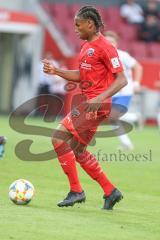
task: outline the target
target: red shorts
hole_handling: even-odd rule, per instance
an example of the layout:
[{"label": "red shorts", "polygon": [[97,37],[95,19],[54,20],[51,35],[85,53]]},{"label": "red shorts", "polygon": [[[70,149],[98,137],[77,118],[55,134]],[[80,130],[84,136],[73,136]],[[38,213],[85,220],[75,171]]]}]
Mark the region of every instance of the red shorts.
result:
[{"label": "red shorts", "polygon": [[108,118],[111,110],[111,104],[110,102],[108,103],[103,103],[97,113],[97,119],[89,120],[86,117],[86,111],[84,111],[84,109],[83,105],[80,105],[70,112],[60,123],[65,126],[66,129],[74,136],[77,141],[85,145],[89,145],[88,144],[92,139],[94,135],[96,132],[97,128],[100,124],[102,122],[107,118]]}]

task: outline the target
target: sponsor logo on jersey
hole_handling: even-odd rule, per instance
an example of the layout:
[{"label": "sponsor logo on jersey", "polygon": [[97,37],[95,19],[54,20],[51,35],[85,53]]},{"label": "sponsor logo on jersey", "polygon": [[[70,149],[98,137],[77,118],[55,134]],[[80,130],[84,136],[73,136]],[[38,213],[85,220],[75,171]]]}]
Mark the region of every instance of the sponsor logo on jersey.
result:
[{"label": "sponsor logo on jersey", "polygon": [[91,70],[92,65],[85,62],[82,62],[80,66],[80,67],[84,69]]},{"label": "sponsor logo on jersey", "polygon": [[118,58],[116,57],[114,58],[112,58],[111,61],[113,68],[117,68],[120,67],[120,63]]},{"label": "sponsor logo on jersey", "polygon": [[89,48],[87,52],[88,57],[89,56],[93,56],[95,50],[93,48]]}]

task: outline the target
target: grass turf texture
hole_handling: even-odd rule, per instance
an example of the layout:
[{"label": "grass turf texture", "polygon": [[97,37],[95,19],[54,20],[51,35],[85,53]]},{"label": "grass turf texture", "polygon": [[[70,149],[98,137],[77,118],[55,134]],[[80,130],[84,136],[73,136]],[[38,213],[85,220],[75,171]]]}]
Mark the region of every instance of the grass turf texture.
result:
[{"label": "grass turf texture", "polygon": [[[160,150],[159,145],[160,135],[156,128],[146,128],[142,131],[137,131],[133,130],[130,135],[136,147],[132,154],[149,154],[150,149],[152,152],[152,161],[100,161],[103,168],[108,174],[110,178],[124,194],[124,199],[117,205],[113,211],[108,212],[100,210],[103,204],[103,193],[99,186],[86,175],[83,170],[79,168],[79,175],[87,196],[86,204],[76,205],[72,208],[58,208],[56,205],[59,200],[63,199],[68,191],[66,177],[63,173],[56,159],[51,161],[41,162],[27,162],[19,160],[14,153],[14,147],[18,141],[29,137],[35,141],[31,149],[35,153],[51,150],[52,146],[49,138],[45,137],[23,135],[14,131],[10,128],[6,117],[1,117],[0,122],[1,129],[0,134],[7,136],[6,154],[3,160],[0,160],[0,239],[7,240],[13,239],[20,240],[26,240],[30,239],[35,240],[58,240],[103,239],[114,240],[118,239],[123,240],[160,240],[160,208],[159,199],[160,189],[159,185],[160,159],[159,160]],[[8,187],[15,179],[23,178],[32,182],[36,190],[36,195],[32,202],[26,206],[18,206],[13,204],[8,198]],[[96,146],[89,148],[95,155],[100,148],[102,155],[117,152],[118,139],[115,138],[103,139],[98,138]],[[31,119],[28,123],[53,127],[57,125],[56,123],[45,124],[39,119]]]}]

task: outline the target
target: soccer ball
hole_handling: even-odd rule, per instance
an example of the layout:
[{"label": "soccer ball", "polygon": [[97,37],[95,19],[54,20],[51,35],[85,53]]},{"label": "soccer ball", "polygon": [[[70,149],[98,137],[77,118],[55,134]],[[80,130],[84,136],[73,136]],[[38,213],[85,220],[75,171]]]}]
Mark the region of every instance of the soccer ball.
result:
[{"label": "soccer ball", "polygon": [[28,180],[22,179],[20,179],[15,181],[10,185],[9,190],[9,197],[15,204],[20,205],[25,205],[29,203],[33,197],[35,192],[34,186]]}]

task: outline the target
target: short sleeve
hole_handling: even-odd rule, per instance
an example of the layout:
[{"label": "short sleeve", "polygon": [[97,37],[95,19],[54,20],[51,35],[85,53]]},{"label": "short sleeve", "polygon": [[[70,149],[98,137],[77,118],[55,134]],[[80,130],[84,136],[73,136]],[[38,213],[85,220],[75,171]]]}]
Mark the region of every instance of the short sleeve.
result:
[{"label": "short sleeve", "polygon": [[101,58],[104,63],[109,70],[113,73],[115,73],[122,72],[123,70],[122,64],[119,58],[118,52],[117,51],[112,45],[108,45],[107,47],[102,50]]}]

